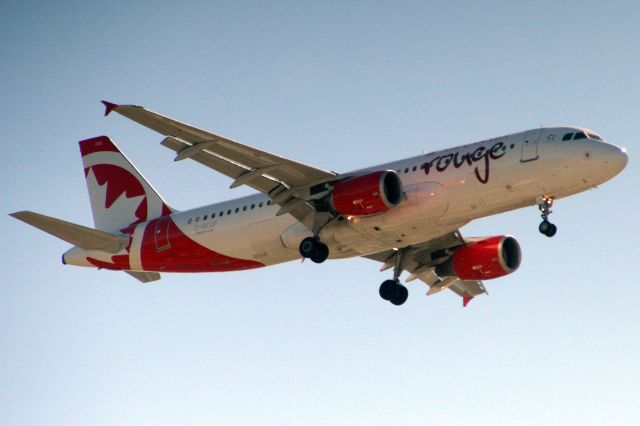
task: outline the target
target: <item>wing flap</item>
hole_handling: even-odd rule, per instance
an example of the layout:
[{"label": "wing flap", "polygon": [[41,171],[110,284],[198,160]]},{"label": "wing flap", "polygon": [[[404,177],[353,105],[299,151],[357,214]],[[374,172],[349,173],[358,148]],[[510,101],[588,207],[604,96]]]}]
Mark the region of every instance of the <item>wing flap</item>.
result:
[{"label": "wing flap", "polygon": [[[237,181],[244,173],[249,172],[248,168],[209,152],[205,149],[194,154],[189,158],[217,171]],[[261,176],[253,178],[244,184],[264,193],[268,193],[277,187],[279,183]],[[162,145],[178,153],[183,152],[183,150],[188,149],[193,146],[184,141],[171,137],[167,137],[162,141]]]},{"label": "wing flap", "polygon": [[460,296],[464,298],[470,297],[471,298],[482,294],[487,293],[486,289],[481,281],[469,281],[457,279],[449,288],[450,289]]}]

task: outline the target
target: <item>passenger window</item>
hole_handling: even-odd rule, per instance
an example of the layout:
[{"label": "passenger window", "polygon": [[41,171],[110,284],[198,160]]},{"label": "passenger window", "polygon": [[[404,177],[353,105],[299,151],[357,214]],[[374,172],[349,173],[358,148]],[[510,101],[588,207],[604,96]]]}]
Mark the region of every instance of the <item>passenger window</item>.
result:
[{"label": "passenger window", "polygon": [[225,214],[224,213],[222,210],[219,214],[219,217],[221,217]]},{"label": "passenger window", "polygon": [[246,211],[247,210],[247,206],[246,205],[242,207],[244,208],[241,210]]},{"label": "passenger window", "polygon": [[568,133],[564,135],[562,139],[564,141],[571,140],[574,134],[575,133]]},{"label": "passenger window", "polygon": [[268,206],[271,205],[272,201],[270,200],[268,200],[267,203]]},{"label": "passenger window", "polygon": [[415,172],[417,170],[417,166],[414,166],[412,170]]},{"label": "passenger window", "polygon": [[189,218],[188,220],[188,224],[191,224],[193,222],[193,218]]},{"label": "passenger window", "polygon": [[227,215],[230,215],[232,210],[230,209],[228,210],[227,211]]},{"label": "passenger window", "polygon": [[216,217],[216,213],[212,213],[211,215],[211,219],[215,218]]},{"label": "passenger window", "polygon": [[206,215],[203,217],[203,221],[208,219],[208,215]]},{"label": "passenger window", "polygon": [[263,202],[260,202],[258,206],[259,206],[259,208],[263,207]]},{"label": "passenger window", "polygon": [[585,133],[581,132],[577,133],[576,133],[573,139],[574,140],[583,139],[587,138],[586,137]]},{"label": "passenger window", "polygon": [[251,207],[251,209],[254,209],[255,208],[255,204],[252,204]]},{"label": "passenger window", "polygon": [[235,213],[238,213],[239,211],[239,207],[235,208]]},{"label": "passenger window", "polygon": [[196,223],[200,221],[200,217],[196,217],[196,221],[195,219]]}]

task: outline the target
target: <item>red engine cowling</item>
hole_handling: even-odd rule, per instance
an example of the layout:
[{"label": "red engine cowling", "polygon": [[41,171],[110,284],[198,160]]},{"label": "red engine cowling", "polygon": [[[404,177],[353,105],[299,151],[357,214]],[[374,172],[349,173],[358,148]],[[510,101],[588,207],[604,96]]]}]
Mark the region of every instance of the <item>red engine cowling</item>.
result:
[{"label": "red engine cowling", "polygon": [[342,215],[349,216],[364,216],[376,214],[384,212],[391,208],[396,206],[402,201],[403,195],[403,187],[402,182],[399,176],[395,171],[386,170],[384,171],[379,171],[356,177],[350,178],[336,184],[331,195],[331,202],[333,209]]},{"label": "red engine cowling", "polygon": [[521,251],[518,243],[513,236],[497,236],[470,243],[457,249],[449,260],[436,268],[436,273],[445,276],[457,276],[463,280],[483,280],[501,277],[513,272],[519,267],[521,260]]}]

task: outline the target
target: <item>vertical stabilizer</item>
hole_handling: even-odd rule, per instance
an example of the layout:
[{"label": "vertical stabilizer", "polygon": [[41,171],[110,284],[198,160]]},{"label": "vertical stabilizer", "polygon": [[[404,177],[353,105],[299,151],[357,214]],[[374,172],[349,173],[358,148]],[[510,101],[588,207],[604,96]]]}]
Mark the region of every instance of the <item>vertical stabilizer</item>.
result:
[{"label": "vertical stabilizer", "polygon": [[106,135],[79,142],[95,226],[99,230],[110,232],[115,231],[172,213],[172,209],[168,207],[162,198],[111,140]]}]

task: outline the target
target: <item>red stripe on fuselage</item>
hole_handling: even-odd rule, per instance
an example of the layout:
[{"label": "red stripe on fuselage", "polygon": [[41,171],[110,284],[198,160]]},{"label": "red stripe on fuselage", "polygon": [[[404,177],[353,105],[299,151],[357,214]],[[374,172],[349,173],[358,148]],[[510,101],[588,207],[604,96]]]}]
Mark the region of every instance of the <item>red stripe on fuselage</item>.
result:
[{"label": "red stripe on fuselage", "polygon": [[[140,254],[142,266],[145,271],[172,272],[219,272],[252,269],[266,266],[256,261],[233,258],[213,251],[195,242],[182,232],[175,224],[171,218],[153,220],[147,223],[144,231]],[[169,220],[168,226],[156,226],[159,220]],[[160,232],[164,235],[158,235],[157,241],[155,232]]]}]

